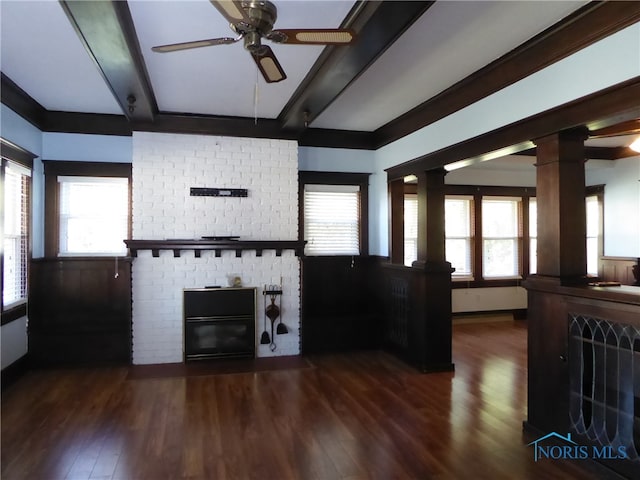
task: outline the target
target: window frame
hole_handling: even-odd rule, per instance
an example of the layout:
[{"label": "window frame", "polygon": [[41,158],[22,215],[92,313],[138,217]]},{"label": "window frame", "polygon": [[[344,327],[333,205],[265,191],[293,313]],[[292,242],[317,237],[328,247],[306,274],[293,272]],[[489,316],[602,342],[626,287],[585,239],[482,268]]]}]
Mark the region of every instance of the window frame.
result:
[{"label": "window frame", "polygon": [[[0,138],[0,156],[2,161],[0,169],[0,184],[4,193],[4,184],[5,168],[6,162],[12,162],[30,171],[31,175],[28,181],[29,192],[27,210],[28,214],[27,225],[27,256],[26,260],[27,276],[27,295],[24,301],[14,304],[9,308],[5,309],[4,302],[0,302],[0,325],[5,325],[21,318],[27,315],[27,308],[29,292],[28,285],[28,276],[30,265],[32,258],[32,231],[33,227],[32,222],[33,217],[32,206],[32,189],[33,161],[38,156],[2,138]],[[0,277],[0,295],[4,296],[4,248],[0,255],[0,267],[2,275]],[[0,213],[3,219],[2,228],[2,239],[4,242],[4,195],[0,201]]]},{"label": "window frame", "polygon": [[[522,249],[524,241],[523,234],[523,204],[525,200],[521,196],[487,195],[481,197],[482,206],[481,208],[483,216],[485,213],[485,206],[490,202],[515,202],[515,236],[487,236],[485,230],[484,217],[482,221],[482,228],[480,237],[482,244],[482,258],[481,265],[482,269],[479,274],[479,277],[486,281],[497,280],[521,280],[523,277],[523,264],[525,263]],[[512,242],[516,249],[515,258],[515,273],[508,275],[498,275],[488,276],[486,273],[486,252],[486,242],[492,240],[502,240]]]},{"label": "window frame", "polygon": [[453,200],[466,200],[470,202],[469,215],[468,222],[469,220],[469,237],[451,236],[447,236],[445,225],[445,252],[446,250],[446,241],[449,239],[463,239],[468,241],[470,270],[469,274],[456,273],[452,272],[452,281],[465,282],[474,281],[477,276],[475,270],[475,262],[476,256],[475,247],[477,235],[476,236],[475,206],[476,198],[472,195],[462,195],[445,193],[445,211],[446,209],[446,202],[448,199]]},{"label": "window frame", "polygon": [[[347,256],[368,256],[369,252],[368,223],[368,195],[369,173],[317,172],[319,171],[299,171],[298,214],[298,232],[299,240],[304,241],[304,193],[306,185],[356,185],[360,188],[359,215],[359,255],[346,255]],[[318,255],[303,255],[311,257],[321,257]],[[323,255],[328,257],[345,255]]]},{"label": "window frame", "polygon": [[[403,198],[403,236],[404,242],[403,249],[404,265],[410,267],[412,263],[416,260],[417,246],[417,200],[417,192],[414,191],[409,193],[405,191]],[[416,223],[415,221],[416,235],[415,240],[416,248],[410,253],[414,253],[413,259],[410,263],[406,261],[408,260],[407,238],[407,212],[407,208],[406,208],[408,199],[416,203]]]},{"label": "window frame", "polygon": [[[598,258],[597,273],[597,277],[600,277],[602,273],[601,268],[601,260],[604,255],[604,205],[605,185],[603,184],[586,187],[585,198],[594,196],[597,197],[597,202],[599,214],[598,223],[598,233],[597,238],[598,250],[597,254]],[[588,271],[586,275],[590,275]]]},{"label": "window frame", "polygon": [[[132,163],[124,163],[95,162],[73,161],[61,161],[43,160],[45,181],[45,258],[95,258],[104,257],[104,255],[94,255],[88,254],[80,256],[59,255],[60,209],[60,192],[58,178],[62,176],[127,178],[129,186],[128,191],[128,214],[127,237],[131,239],[132,227]],[[112,255],[122,257],[127,255]]]}]

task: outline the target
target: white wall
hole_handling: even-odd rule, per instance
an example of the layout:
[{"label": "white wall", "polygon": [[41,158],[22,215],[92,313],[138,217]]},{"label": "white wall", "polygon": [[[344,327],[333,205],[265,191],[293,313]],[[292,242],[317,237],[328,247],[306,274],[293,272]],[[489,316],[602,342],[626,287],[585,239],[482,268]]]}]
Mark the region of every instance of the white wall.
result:
[{"label": "white wall", "polygon": [[502,287],[480,288],[452,289],[452,313],[509,310],[527,309],[527,291],[522,287],[516,287]]},{"label": "white wall", "polygon": [[[291,141],[187,135],[160,134],[136,132],[133,137],[133,239],[197,238],[208,235],[237,235],[246,240],[296,240],[298,236],[298,163],[296,143]],[[266,250],[257,258],[254,251],[246,251],[237,259],[234,251],[224,251],[219,259],[213,251],[203,252],[201,258],[195,258],[193,252],[185,251],[176,259],[171,251],[161,251],[159,258],[153,258],[150,251],[141,251],[133,263],[133,362],[137,364],[182,362],[183,355],[182,289],[210,285],[228,286],[228,275],[240,275],[244,286],[258,287],[258,314],[256,326],[256,344],[263,327],[262,285],[283,283],[282,320],[288,326],[289,334],[276,336],[277,350],[271,353],[267,345],[257,345],[257,356],[295,355],[300,353],[300,262],[292,251],[284,251],[281,257],[276,257],[275,252]],[[189,196],[189,187],[247,188],[250,192],[246,198],[194,197]]]},{"label": "white wall", "polygon": [[298,163],[300,171],[350,172],[351,173],[371,173],[376,172],[376,159],[375,152],[370,150],[345,149],[337,148],[313,147],[305,147],[303,146],[298,148]]},{"label": "white wall", "polygon": [[132,158],[132,137],[126,136],[102,135],[44,132],[42,136],[43,159],[48,160],[75,161],[98,162],[129,163]]},{"label": "white wall", "polygon": [[640,155],[611,162],[609,168],[599,169],[588,175],[588,183],[593,184],[605,184],[604,207],[604,252],[605,256],[640,257]]}]

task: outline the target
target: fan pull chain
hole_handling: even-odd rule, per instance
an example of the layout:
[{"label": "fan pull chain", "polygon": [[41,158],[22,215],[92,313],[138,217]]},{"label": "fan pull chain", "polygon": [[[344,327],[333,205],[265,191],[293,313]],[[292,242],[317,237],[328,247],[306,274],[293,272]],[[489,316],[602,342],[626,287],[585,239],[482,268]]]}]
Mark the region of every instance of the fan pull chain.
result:
[{"label": "fan pull chain", "polygon": [[257,125],[258,111],[259,88],[258,90],[259,73],[258,68],[256,66],[256,80],[254,90],[254,124]]}]

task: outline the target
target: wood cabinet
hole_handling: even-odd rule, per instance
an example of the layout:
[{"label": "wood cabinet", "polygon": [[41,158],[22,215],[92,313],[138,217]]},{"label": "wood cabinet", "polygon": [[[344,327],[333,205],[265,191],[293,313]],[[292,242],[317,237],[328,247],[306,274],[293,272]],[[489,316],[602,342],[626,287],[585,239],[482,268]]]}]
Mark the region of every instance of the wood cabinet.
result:
[{"label": "wood cabinet", "polygon": [[185,289],[183,297],[184,317],[184,357],[186,361],[207,359],[223,357],[255,357],[256,293],[256,288],[204,288],[200,289]]}]

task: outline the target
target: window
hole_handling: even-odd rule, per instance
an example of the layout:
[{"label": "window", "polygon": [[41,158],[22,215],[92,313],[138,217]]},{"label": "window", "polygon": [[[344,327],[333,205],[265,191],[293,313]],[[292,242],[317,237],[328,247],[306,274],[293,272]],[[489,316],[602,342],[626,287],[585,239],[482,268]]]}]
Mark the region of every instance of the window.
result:
[{"label": "window", "polygon": [[300,172],[301,222],[300,229],[306,242],[304,254],[317,256],[336,255],[359,255],[367,253],[367,218],[368,174],[317,172]]},{"label": "window", "polygon": [[[517,285],[521,277],[537,273],[537,205],[534,188],[526,187],[447,185],[445,201],[445,258],[456,269],[452,276],[454,288]],[[598,258],[602,253],[602,216],[604,193],[603,186],[587,187],[586,207],[587,215],[587,273],[597,276]],[[417,256],[417,196],[412,185],[405,185],[404,206],[404,264],[410,266]]]},{"label": "window", "polygon": [[452,277],[468,278],[473,276],[471,263],[472,241],[472,234],[471,215],[473,202],[473,198],[469,196],[447,196],[445,199],[445,238],[446,260],[450,262],[455,271]]},{"label": "window", "polygon": [[5,309],[27,301],[27,275],[29,251],[30,193],[30,170],[10,161],[3,160],[4,182],[4,235],[3,244],[4,248],[3,265],[2,304]]},{"label": "window", "polygon": [[[587,267],[587,274],[598,276],[598,263],[601,250],[601,237],[602,221],[601,214],[603,195],[598,194],[594,195],[590,195],[586,197],[586,245]],[[531,198],[529,202],[529,226],[530,248],[530,274],[535,274],[537,270],[537,206],[535,198]],[[602,187],[595,187],[596,190],[602,190]]]},{"label": "window", "polygon": [[130,209],[131,163],[117,163],[50,161],[43,161],[45,176],[45,256],[50,257],[81,256],[113,256],[126,255],[127,250],[123,240],[130,238]]},{"label": "window", "polygon": [[404,197],[404,264],[410,267],[417,258],[417,247],[418,225],[418,208],[417,195],[413,194],[406,194]]},{"label": "window", "polygon": [[126,255],[126,247],[122,240],[127,239],[128,225],[128,178],[121,178],[59,176],[60,217],[59,222],[59,255]]},{"label": "window", "polygon": [[359,255],[359,187],[347,185],[306,185],[304,193],[304,212],[305,216],[304,237],[307,242],[305,249],[305,255]]},{"label": "window", "polygon": [[535,198],[529,198],[529,241],[530,245],[529,254],[530,254],[529,261],[529,273],[534,275],[537,271],[537,203]]},{"label": "window", "polygon": [[519,261],[519,242],[521,234],[520,223],[520,198],[498,197],[484,197],[482,201],[483,270],[483,278],[495,278],[516,277],[520,274]]},{"label": "window", "polygon": [[0,280],[0,291],[2,295],[2,301],[0,305],[1,315],[0,323],[4,325],[19,319],[26,315],[28,295],[28,271],[31,252],[30,242],[31,220],[31,174],[35,155],[0,137],[0,151],[1,155],[0,172],[0,212],[2,212],[2,253],[0,257],[0,266],[2,273]]},{"label": "window", "polygon": [[600,247],[599,249],[600,235],[600,204],[598,195],[594,195],[586,197],[586,244],[587,266],[587,274],[598,276],[598,266]]}]

